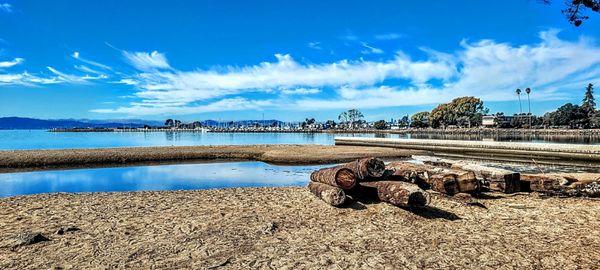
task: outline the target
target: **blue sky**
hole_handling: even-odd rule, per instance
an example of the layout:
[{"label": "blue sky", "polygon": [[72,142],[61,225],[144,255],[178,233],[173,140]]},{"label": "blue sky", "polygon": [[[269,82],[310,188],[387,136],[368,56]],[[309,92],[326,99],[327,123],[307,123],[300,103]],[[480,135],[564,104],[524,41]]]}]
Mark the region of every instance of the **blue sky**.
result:
[{"label": "blue sky", "polygon": [[0,116],[20,116],[44,118],[84,118],[103,119],[126,118],[162,119],[172,117],[184,120],[209,119],[227,120],[271,118],[292,121],[314,116],[318,120],[336,119],[339,112],[351,108],[360,108],[368,120],[394,118],[432,108],[455,97],[473,95],[482,98],[491,112],[516,113],[519,109],[514,89],[532,87],[532,112],[542,114],[566,102],[580,103],[586,83],[600,84],[600,17],[595,14],[579,28],[571,27],[561,13],[562,0],[548,6],[533,0],[496,1],[432,1],[427,6],[417,1],[69,1],[16,1],[0,0]]}]

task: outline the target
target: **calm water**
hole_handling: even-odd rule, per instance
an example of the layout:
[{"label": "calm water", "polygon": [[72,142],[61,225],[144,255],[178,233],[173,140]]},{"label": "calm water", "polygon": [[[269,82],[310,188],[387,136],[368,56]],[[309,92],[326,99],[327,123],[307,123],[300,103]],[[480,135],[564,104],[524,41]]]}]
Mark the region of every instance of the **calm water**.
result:
[{"label": "calm water", "polygon": [[203,133],[181,132],[155,132],[87,133],[83,132],[75,133],[62,133],[48,132],[44,130],[0,130],[0,150],[29,149],[55,149],[78,148],[97,148],[139,146],[172,146],[211,145],[273,144],[317,144],[330,145],[334,143],[334,137],[338,136],[402,138],[445,139],[479,140],[516,141],[600,144],[600,138],[560,137],[555,136],[535,137],[499,137],[432,135],[377,134],[338,134],[316,133]]},{"label": "calm water", "polygon": [[0,197],[53,192],[100,192],[123,191],[159,190],[181,190],[235,187],[278,186],[302,186],[307,184],[311,172],[324,166],[280,166],[270,165],[260,162],[238,162],[230,163],[193,164],[128,167],[88,169],[45,171],[0,174]]}]

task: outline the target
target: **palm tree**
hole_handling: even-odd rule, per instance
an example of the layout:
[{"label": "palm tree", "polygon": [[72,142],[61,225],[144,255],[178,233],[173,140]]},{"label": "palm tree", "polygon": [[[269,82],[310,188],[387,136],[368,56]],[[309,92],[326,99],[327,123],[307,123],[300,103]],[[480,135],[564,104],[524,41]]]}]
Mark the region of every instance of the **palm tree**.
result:
[{"label": "palm tree", "polygon": [[531,113],[530,98],[531,89],[529,87],[525,89],[526,95],[527,93],[528,103],[528,108],[529,124],[529,128],[531,128],[531,115],[532,117]]},{"label": "palm tree", "polygon": [[522,112],[522,108],[520,96],[521,92],[521,89],[517,88],[516,91],[517,96],[518,94],[519,105],[520,111],[519,111],[520,113],[519,114],[523,113]]}]

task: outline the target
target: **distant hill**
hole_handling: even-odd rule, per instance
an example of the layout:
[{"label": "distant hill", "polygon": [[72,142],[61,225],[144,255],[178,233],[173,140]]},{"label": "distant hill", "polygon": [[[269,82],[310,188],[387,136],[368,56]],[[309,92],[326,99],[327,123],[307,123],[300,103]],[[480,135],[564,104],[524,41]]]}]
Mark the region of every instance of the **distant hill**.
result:
[{"label": "distant hill", "polygon": [[[130,127],[134,128],[146,125],[151,126],[163,126],[165,121],[158,121],[134,119],[120,119],[102,120],[80,119],[41,119],[18,117],[0,117],[0,130],[15,129],[41,129],[64,128],[107,128]],[[206,120],[201,122],[203,126],[209,126],[213,127],[222,126],[229,126],[232,122],[234,126],[251,126],[257,124],[264,126],[272,126],[274,123],[280,125],[284,122],[277,120],[252,120],[226,121]]]},{"label": "distant hill", "polygon": [[31,118],[15,117],[2,117],[0,120],[0,129],[41,129],[64,128],[105,128],[128,127],[143,127],[144,125],[157,126],[164,124],[158,121],[136,120],[138,119],[128,120],[100,120],[78,119],[62,119],[48,120]]},{"label": "distant hill", "polygon": [[231,124],[235,126],[251,126],[255,124],[259,124],[261,126],[270,126],[274,124],[275,123],[279,125],[283,124],[283,122],[278,120],[270,119],[272,120],[249,120],[227,121],[221,121],[209,120],[201,121],[202,125],[205,126],[209,126],[213,127],[220,126],[227,126]]}]

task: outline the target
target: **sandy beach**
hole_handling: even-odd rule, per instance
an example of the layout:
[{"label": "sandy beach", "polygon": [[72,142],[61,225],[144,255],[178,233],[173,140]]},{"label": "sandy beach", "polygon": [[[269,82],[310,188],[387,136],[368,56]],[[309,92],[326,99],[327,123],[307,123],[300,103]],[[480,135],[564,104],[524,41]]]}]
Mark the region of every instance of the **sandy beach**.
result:
[{"label": "sandy beach", "polygon": [[36,170],[66,168],[122,166],[192,162],[243,161],[261,161],[274,164],[296,165],[317,164],[328,164],[344,162],[367,156],[383,158],[408,158],[412,155],[423,155],[427,151],[398,149],[379,147],[334,146],[316,145],[232,145],[230,146],[182,146],[111,148],[91,149],[37,150],[26,150],[0,151],[0,172],[27,171]]},{"label": "sandy beach", "polygon": [[[38,269],[61,268],[67,269],[114,268],[163,269],[184,268],[207,269],[386,269],[459,268],[482,269],[594,269],[600,257],[600,200],[575,198],[545,198],[534,195],[514,195],[492,194],[478,200],[487,208],[470,206],[459,200],[433,195],[430,209],[413,212],[383,203],[366,204],[355,202],[344,208],[334,208],[319,200],[303,188],[238,188],[215,190],[76,194],[44,194],[0,199],[0,269]],[[25,232],[38,232],[50,240],[28,245],[16,245],[14,236]],[[65,231],[61,234],[56,233],[61,227]]]}]

